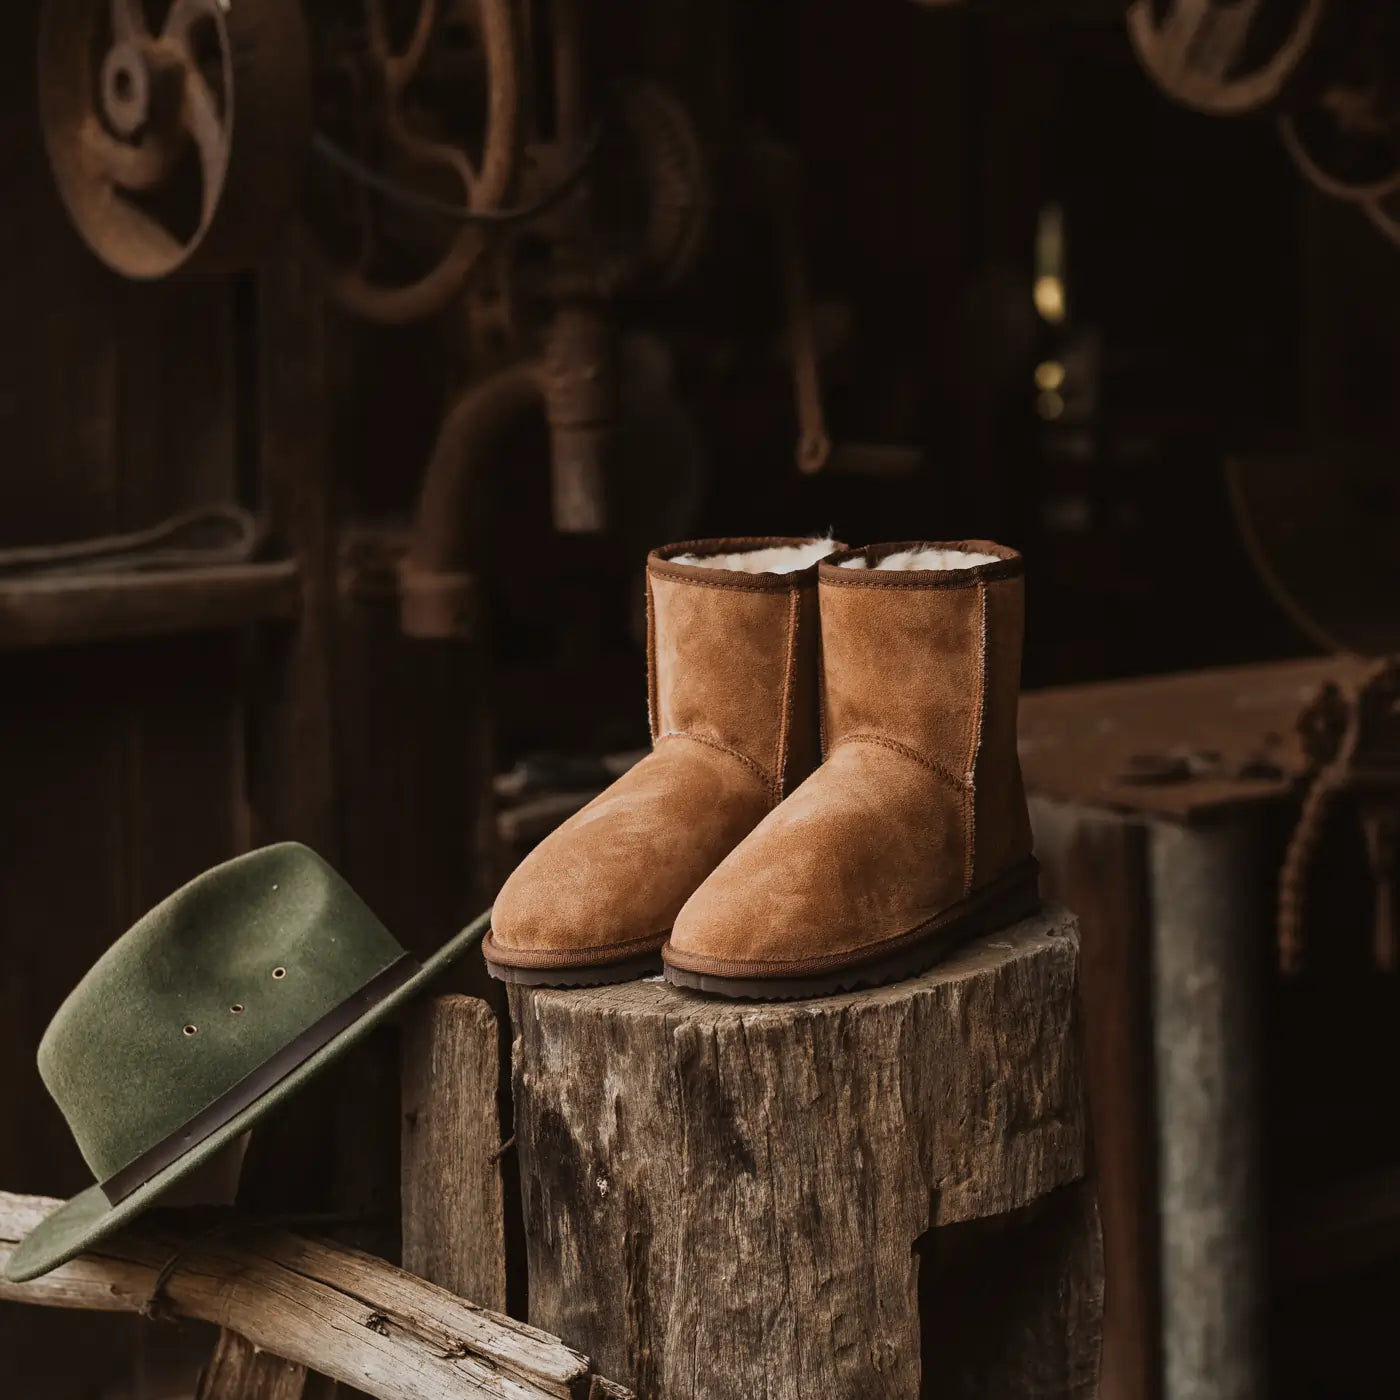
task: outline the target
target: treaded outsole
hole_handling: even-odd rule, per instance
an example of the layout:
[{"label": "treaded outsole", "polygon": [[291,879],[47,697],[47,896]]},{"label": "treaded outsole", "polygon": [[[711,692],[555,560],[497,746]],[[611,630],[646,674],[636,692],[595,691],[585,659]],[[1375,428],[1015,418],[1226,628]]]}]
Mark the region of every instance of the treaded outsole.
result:
[{"label": "treaded outsole", "polygon": [[618,963],[566,968],[525,968],[496,963],[485,959],[489,975],[504,983],[524,986],[565,989],[606,985],[658,975],[663,969],[659,950]]}]

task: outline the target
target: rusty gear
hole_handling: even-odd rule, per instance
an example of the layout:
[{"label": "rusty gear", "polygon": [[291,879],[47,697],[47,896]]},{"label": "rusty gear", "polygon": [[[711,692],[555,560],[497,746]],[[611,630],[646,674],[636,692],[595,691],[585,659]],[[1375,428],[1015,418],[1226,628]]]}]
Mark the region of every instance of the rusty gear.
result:
[{"label": "rusty gear", "polygon": [[1274,108],[1291,96],[1302,78],[1328,13],[1327,0],[1135,0],[1128,12],[1128,32],[1141,63],[1158,87],[1176,102],[1209,115],[1235,116]]},{"label": "rusty gear", "polygon": [[[377,158],[366,165],[391,166],[402,183],[414,174],[446,176],[460,191],[459,201],[468,209],[482,211],[499,208],[517,175],[521,97],[518,42],[511,0],[484,0],[446,12],[438,0],[420,0],[407,46],[396,51],[390,37],[385,0],[363,0],[365,50],[342,65],[353,81],[354,124],[361,139],[377,147]],[[382,324],[404,324],[439,312],[460,292],[492,237],[486,228],[465,221],[452,230],[428,271],[410,281],[395,282],[377,269],[376,197],[349,181],[354,199],[354,218],[360,225],[360,249],[351,261],[326,257],[329,296],[349,313]],[[482,113],[481,157],[475,161],[461,145],[416,130],[408,115],[409,89],[424,71],[441,28],[448,20],[471,27],[480,39],[484,88],[478,95]]]},{"label": "rusty gear", "polygon": [[62,200],[82,237],[101,260],[123,276],[150,281],[183,271],[226,272],[251,264],[296,203],[310,128],[307,35],[299,6],[280,0],[172,0],[158,26],[141,0],[45,0],[40,18],[38,80],[40,114],[48,156]]},{"label": "rusty gear", "polygon": [[694,267],[704,240],[709,218],[711,195],[705,154],[691,118],[682,104],[658,82],[636,79],[620,88],[619,100],[622,116],[639,149],[649,197],[649,208],[643,238],[643,261],[650,279],[662,286],[672,286]]}]

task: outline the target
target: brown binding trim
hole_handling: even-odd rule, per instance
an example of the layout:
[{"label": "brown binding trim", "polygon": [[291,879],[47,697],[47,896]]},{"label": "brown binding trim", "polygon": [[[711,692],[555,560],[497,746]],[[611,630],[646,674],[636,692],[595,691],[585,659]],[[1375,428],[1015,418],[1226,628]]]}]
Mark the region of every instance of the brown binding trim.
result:
[{"label": "brown binding trim", "polygon": [[374,976],[369,982],[305,1030],[171,1134],[98,1185],[111,1205],[117,1204],[235,1118],[327,1044],[419,973],[421,964],[410,954],[403,955]]},{"label": "brown binding trim", "polygon": [[[967,587],[996,580],[1019,577],[1024,574],[1024,560],[1018,551],[994,542],[981,540],[939,541],[916,540],[883,543],[834,553],[817,566],[821,586],[893,588],[952,588]],[[872,566],[892,554],[921,549],[936,549],[993,555],[997,562],[950,570],[879,571],[872,567],[861,570],[843,568],[840,561],[862,557]]]},{"label": "brown binding trim", "polygon": [[[671,562],[681,554],[705,555],[740,553],[778,547],[798,547],[819,542],[819,537],[738,537],[673,543],[648,554],[647,566],[649,575],[653,577],[739,591],[780,593],[796,588],[814,586],[816,577],[817,562],[800,569],[782,573],[717,570],[703,566]],[[839,542],[830,541],[832,554],[845,548]]]}]

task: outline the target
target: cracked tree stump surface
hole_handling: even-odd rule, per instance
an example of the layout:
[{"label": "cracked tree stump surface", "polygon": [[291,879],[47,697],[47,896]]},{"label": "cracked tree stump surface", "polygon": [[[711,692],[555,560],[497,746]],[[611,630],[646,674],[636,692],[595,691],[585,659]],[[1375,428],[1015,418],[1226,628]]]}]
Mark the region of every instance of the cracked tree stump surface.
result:
[{"label": "cracked tree stump surface", "polygon": [[565,992],[512,986],[516,1127],[528,1239],[531,1323],[557,1333],[647,1400],[708,1400],[727,1395],[781,1400],[940,1396],[1091,1397],[1096,1383],[1103,1287],[1096,1207],[1083,1178],[1087,1151],[1077,1004],[1078,934],[1072,915],[1053,909],[965,949],[933,972],[887,988],[792,1004],[730,1003],[681,991],[657,980]]}]

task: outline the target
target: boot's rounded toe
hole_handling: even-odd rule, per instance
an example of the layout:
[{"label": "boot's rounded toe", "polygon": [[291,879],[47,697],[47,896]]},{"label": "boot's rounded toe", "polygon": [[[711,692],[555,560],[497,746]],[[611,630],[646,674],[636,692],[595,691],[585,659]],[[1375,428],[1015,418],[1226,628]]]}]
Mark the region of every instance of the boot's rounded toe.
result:
[{"label": "boot's rounded toe", "polygon": [[483,948],[488,961],[508,967],[538,968],[592,965],[622,960],[661,942],[670,923],[668,911],[656,908],[657,899],[625,898],[627,865],[605,858],[610,845],[606,827],[618,825],[605,819],[600,823],[559,828],[531,852],[506,881],[493,905],[492,926]]},{"label": "boot's rounded toe", "polygon": [[767,804],[763,787],[727,756],[678,736],[665,743],[537,846],[507,880],[493,908],[492,931],[483,945],[487,962],[502,967],[539,969],[589,967],[628,962],[659,950],[686,898],[763,815]]}]

